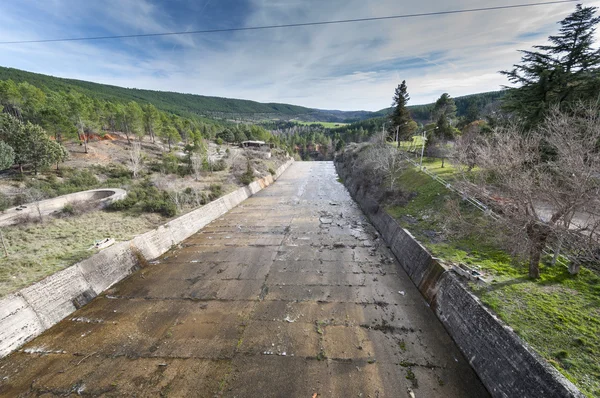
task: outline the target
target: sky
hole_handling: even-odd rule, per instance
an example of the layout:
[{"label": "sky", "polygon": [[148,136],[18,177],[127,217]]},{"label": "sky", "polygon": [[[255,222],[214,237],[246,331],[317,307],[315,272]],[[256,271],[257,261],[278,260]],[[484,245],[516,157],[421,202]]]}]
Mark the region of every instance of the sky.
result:
[{"label": "sky", "polygon": [[[576,9],[574,3],[507,10],[335,25],[252,31],[111,40],[7,45],[0,45],[0,65],[39,73],[129,87],[302,105],[310,108],[376,111],[391,105],[394,88],[406,79],[412,104],[431,103],[446,91],[453,97],[499,89],[508,82],[498,71],[508,69],[521,58],[517,50],[545,43],[547,36],[557,32],[558,22]],[[21,0],[3,5],[0,15],[0,41],[28,40],[186,31],[361,18],[498,6],[542,1],[540,0],[280,0]],[[587,6],[600,6],[599,1],[580,1]]]}]

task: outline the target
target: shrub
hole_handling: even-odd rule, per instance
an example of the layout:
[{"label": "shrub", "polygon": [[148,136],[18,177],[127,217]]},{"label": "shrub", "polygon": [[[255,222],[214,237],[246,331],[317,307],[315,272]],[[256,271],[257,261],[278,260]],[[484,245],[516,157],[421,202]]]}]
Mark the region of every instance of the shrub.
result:
[{"label": "shrub", "polygon": [[78,170],[73,173],[67,180],[65,185],[71,186],[69,187],[75,189],[71,192],[75,192],[75,190],[85,190],[90,189],[98,185],[99,182],[96,176],[88,170]]},{"label": "shrub", "polygon": [[129,189],[127,197],[125,199],[114,202],[106,208],[112,211],[124,211],[128,210],[136,212],[147,212],[158,213],[166,217],[171,217],[177,214],[177,208],[175,204],[171,199],[166,191],[158,190],[149,180],[145,180],[134,185]]},{"label": "shrub", "polygon": [[106,167],[102,166],[98,167],[98,171],[106,175],[110,179],[131,179],[132,175],[131,170],[124,166],[119,164],[112,164]]},{"label": "shrub", "polygon": [[222,185],[218,184],[211,184],[209,188],[210,192],[207,198],[211,201],[217,199],[223,195]]},{"label": "shrub", "polygon": [[227,169],[227,163],[222,159],[220,159],[213,164],[213,171],[223,171]]},{"label": "shrub", "polygon": [[247,185],[253,182],[255,177],[250,162],[250,160],[248,160],[247,165],[247,169],[239,178],[240,183]]},{"label": "shrub", "polygon": [[12,203],[9,197],[6,195],[2,193],[0,193],[0,211],[4,211],[8,208],[11,207]]},{"label": "shrub", "polygon": [[72,203],[68,203],[61,209],[60,214],[60,215],[65,216],[73,216],[77,214],[77,211],[75,207]]},{"label": "shrub", "polygon": [[159,213],[165,217],[174,217],[177,213],[177,208],[175,204],[171,201],[163,199],[152,199],[143,202],[142,207],[144,211],[149,212]]},{"label": "shrub", "polygon": [[174,154],[170,153],[163,155],[161,168],[163,173],[168,174],[174,174],[178,172],[179,168],[179,159]]},{"label": "shrub", "polygon": [[276,173],[272,168],[269,168],[268,171],[273,177]]}]

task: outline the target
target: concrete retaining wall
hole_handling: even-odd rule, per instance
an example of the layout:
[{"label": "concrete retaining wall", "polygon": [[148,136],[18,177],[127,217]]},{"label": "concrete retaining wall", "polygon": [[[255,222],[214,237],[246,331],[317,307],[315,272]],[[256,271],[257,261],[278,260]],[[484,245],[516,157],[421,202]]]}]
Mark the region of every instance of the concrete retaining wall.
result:
[{"label": "concrete retaining wall", "polygon": [[448,270],[434,258],[408,231],[404,229],[366,193],[356,187],[351,174],[343,168],[343,164],[336,162],[336,169],[354,198],[386,241],[399,262],[423,295],[493,397],[513,398],[540,397],[551,398],[584,397],[582,393],[553,367],[540,357],[509,328],[485,307],[468,289],[454,273]]},{"label": "concrete retaining wall", "polygon": [[163,225],[126,242],[121,242],[103,250],[93,256],[0,300],[0,357],[4,357],[58,322],[116,283],[141,267],[145,262],[158,257],[214,220],[218,218],[254,194],[273,183],[294,161],[290,160],[279,168],[274,176],[267,176]]},{"label": "concrete retaining wall", "polygon": [[40,201],[36,203],[29,203],[25,205],[7,209],[0,214],[0,226],[12,225],[18,223],[21,218],[26,217],[37,217],[41,213],[42,216],[51,214],[61,210],[68,204],[79,202],[84,202],[101,207],[103,207],[117,200],[124,199],[127,194],[125,190],[116,188],[104,188],[78,192]]}]

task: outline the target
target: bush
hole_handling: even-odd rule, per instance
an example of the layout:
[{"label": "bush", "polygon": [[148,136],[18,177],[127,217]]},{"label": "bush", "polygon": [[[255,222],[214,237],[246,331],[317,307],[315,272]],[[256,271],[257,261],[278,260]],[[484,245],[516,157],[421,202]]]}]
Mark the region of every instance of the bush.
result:
[{"label": "bush", "polygon": [[125,211],[158,213],[166,217],[171,217],[177,214],[177,208],[166,191],[158,190],[149,180],[145,180],[131,187],[126,198],[122,200],[116,201],[109,205],[106,209],[113,211]]},{"label": "bush", "polygon": [[90,189],[98,185],[99,182],[96,176],[88,170],[78,170],[73,173],[67,180],[65,184],[69,186],[73,189],[72,193],[78,190],[85,190]]},{"label": "bush", "polygon": [[163,155],[161,169],[163,173],[168,174],[174,174],[178,172],[179,168],[179,159],[174,154],[170,153]]},{"label": "bush", "polygon": [[166,217],[174,217],[177,213],[177,208],[175,204],[171,201],[163,199],[152,199],[143,202],[142,207],[145,212],[151,212],[158,213]]},{"label": "bush", "polygon": [[222,185],[218,184],[211,184],[209,187],[210,192],[208,196],[208,200],[212,201],[217,199],[223,195]]},{"label": "bush", "polygon": [[250,162],[250,160],[248,160],[247,165],[247,169],[239,178],[240,183],[247,185],[253,182],[255,177]]},{"label": "bush", "polygon": [[9,197],[2,193],[0,193],[0,211],[4,211],[10,207],[12,206],[12,202]]},{"label": "bush", "polygon": [[227,169],[227,163],[222,159],[220,159],[213,164],[213,171],[223,171]]},{"label": "bush", "polygon": [[98,171],[106,175],[110,179],[116,179],[121,180],[125,179],[128,180],[132,178],[132,174],[131,170],[122,165],[112,164],[107,167],[102,166],[98,167]]},{"label": "bush", "polygon": [[276,173],[272,168],[269,168],[268,171],[273,177]]}]

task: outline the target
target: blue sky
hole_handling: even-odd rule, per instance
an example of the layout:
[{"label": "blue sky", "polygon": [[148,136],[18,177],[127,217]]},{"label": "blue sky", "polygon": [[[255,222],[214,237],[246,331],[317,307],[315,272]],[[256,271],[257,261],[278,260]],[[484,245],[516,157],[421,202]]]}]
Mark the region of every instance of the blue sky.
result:
[{"label": "blue sky", "polygon": [[[7,45],[0,45],[0,65],[53,75],[131,87],[248,99],[264,102],[283,102],[325,109],[358,110],[378,110],[390,105],[395,85],[406,79],[413,104],[432,102],[444,91],[456,96],[499,89],[507,80],[497,72],[519,61],[518,49],[529,49],[532,45],[543,43],[548,35],[557,32],[557,22],[574,10],[574,3],[522,9],[351,24],[258,31],[83,42]],[[417,13],[516,4],[520,0],[412,0],[123,0],[21,0],[3,5],[0,15],[0,41],[163,32],[252,26]],[[586,5],[600,5],[600,1],[581,1]]]}]

